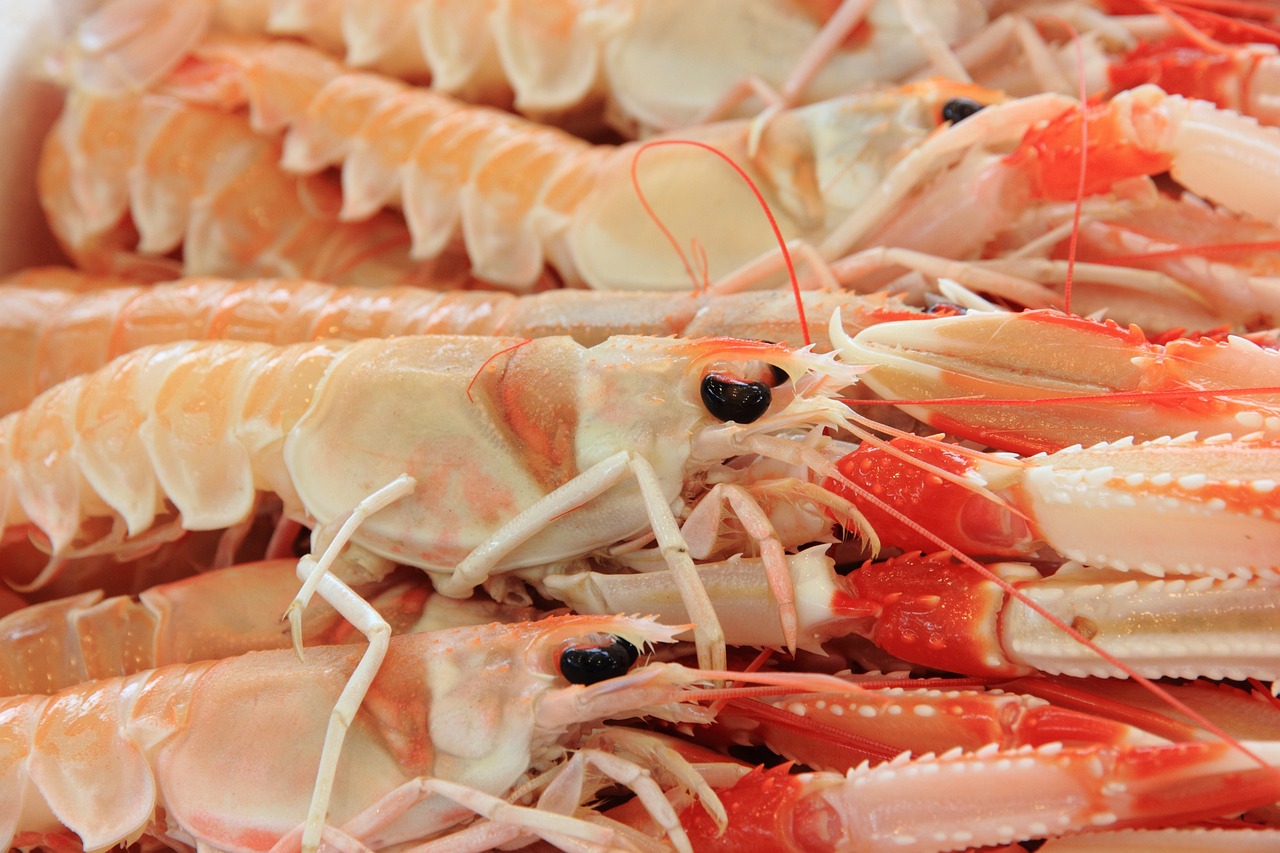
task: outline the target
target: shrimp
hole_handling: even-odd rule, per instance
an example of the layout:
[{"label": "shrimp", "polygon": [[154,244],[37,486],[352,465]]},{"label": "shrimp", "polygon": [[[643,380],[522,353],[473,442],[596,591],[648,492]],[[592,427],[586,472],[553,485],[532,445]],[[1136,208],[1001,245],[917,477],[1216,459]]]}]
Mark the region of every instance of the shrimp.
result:
[{"label": "shrimp", "polygon": [[[87,684],[47,697],[13,697],[0,702],[4,731],[1,839],[7,847],[77,843],[88,851],[130,842],[143,833],[170,843],[221,849],[265,850],[296,845],[298,830],[334,841],[355,840],[375,849],[437,836],[465,824],[477,811],[544,838],[577,837],[586,845],[609,846],[611,833],[564,816],[505,806],[495,815],[488,806],[577,747],[583,727],[601,720],[647,715],[678,721],[705,720],[696,683],[728,674],[636,660],[649,645],[669,642],[674,629],[640,618],[563,616],[532,623],[498,624],[400,636],[391,642],[389,665],[373,684],[370,703],[352,721],[343,774],[320,821],[307,821],[307,807],[329,707],[361,654],[353,647],[312,647],[305,663],[288,651],[255,653],[225,660],[174,666]],[[839,680],[808,674],[740,675],[744,681],[840,690]],[[666,816],[665,799],[642,781],[631,783],[647,806]],[[671,840],[687,851],[678,822],[668,820]]]},{"label": "shrimp", "polygon": [[[775,3],[764,0],[599,0],[580,2],[380,2],[262,2],[115,0],[83,23],[59,60],[76,86],[113,94],[146,88],[164,76],[210,31],[297,37],[344,59],[349,65],[432,85],[436,90],[467,100],[508,104],[535,117],[580,117],[590,108],[607,116],[615,127],[630,133],[688,127],[736,103],[739,116],[755,105],[733,96],[747,83],[781,92],[778,99],[814,101],[954,63],[947,48],[976,34],[986,22],[989,0],[898,2],[889,0],[837,3]],[[833,47],[820,68],[804,68],[821,28],[830,24],[823,36]],[[670,69],[682,69],[677,81]]]},{"label": "shrimp", "polygon": [[[331,60],[300,45],[224,39],[206,42],[154,90],[187,105],[195,118],[211,107],[240,114],[267,140],[285,129],[280,165],[296,174],[316,174],[334,166],[342,168],[342,217],[355,221],[379,214],[384,206],[400,207],[413,237],[413,257],[431,258],[462,242],[476,277],[512,288],[529,289],[549,262],[564,283],[601,289],[688,290],[689,276],[658,225],[648,220],[631,177],[638,146],[593,146],[567,134],[495,110],[471,106],[373,74],[347,72]],[[682,135],[712,145],[743,165],[776,214],[786,238],[811,237],[860,203],[887,167],[937,127],[943,104],[959,96],[998,100],[999,94],[961,85],[933,83],[894,93],[857,96],[779,115],[770,124],[756,155],[749,152],[752,125],[745,121],[719,122]],[[753,196],[737,174],[701,151],[669,145],[646,154],[639,177],[651,205],[675,231],[693,231],[704,245],[708,278],[718,278],[775,245],[768,228],[748,229],[722,215],[727,210],[752,210]],[[170,236],[181,230],[181,209],[160,217],[139,210],[133,206],[145,254],[153,227]],[[101,194],[122,196],[126,163],[83,177],[106,187]],[[165,169],[139,169],[138,187],[164,180]],[[867,160],[867,169],[851,172],[839,163],[845,155]],[[85,105],[129,100],[79,94]],[[816,158],[821,161],[796,172],[795,163]],[[113,120],[123,123],[126,115],[112,107]],[[173,249],[172,236],[155,247]]]},{"label": "shrimp", "polygon": [[[350,73],[301,46],[219,39],[202,45],[157,89],[194,108],[202,104],[247,112],[249,121],[268,139],[285,130],[281,163],[289,171],[309,175],[340,166],[343,177],[343,217],[356,220],[398,205],[410,226],[414,257],[432,258],[461,241],[478,277],[507,287],[528,289],[549,263],[564,282],[602,289],[687,289],[691,267],[670,249],[669,234],[692,233],[704,248],[705,278],[725,290],[769,281],[768,259],[777,254],[767,229],[747,229],[723,211],[753,209],[751,191],[734,172],[696,148],[653,140],[638,163],[638,146],[598,146],[493,110],[475,108],[368,73]],[[696,128],[682,137],[713,146],[741,165],[773,211],[785,239],[816,243],[819,256],[829,262],[861,247],[883,245],[959,258],[975,257],[1030,208],[1074,199],[1081,119],[1075,102],[1055,94],[1014,100],[971,85],[931,82],[888,92],[852,96],[775,114],[757,137],[749,122],[722,122]],[[1092,145],[1089,196],[1108,194],[1116,183],[1169,170],[1193,192],[1274,224],[1280,217],[1271,189],[1280,182],[1280,131],[1147,86],[1087,110]],[[1196,153],[1207,138],[1222,139],[1224,156],[1211,166]],[[961,101],[980,111],[952,124],[943,120],[944,106]],[[648,219],[647,209],[661,214],[666,229]]]},{"label": "shrimp", "polygon": [[[114,285],[95,289],[69,271],[26,272],[27,286],[0,286],[0,325],[4,330],[0,369],[9,380],[0,391],[0,415],[22,408],[39,393],[72,376],[95,370],[114,358],[144,345],[219,338],[284,344],[335,337],[348,339],[425,334],[471,334],[539,337],[565,334],[588,347],[617,334],[672,335],[692,338],[726,334],[736,338],[766,340],[797,346],[804,344],[793,295],[774,291],[724,295],[556,290],[521,297],[499,292],[343,287],[301,280],[251,280],[189,279],[154,285]],[[877,322],[932,316],[893,298],[808,290],[799,297],[819,350],[830,350],[824,329],[837,307],[851,333]],[[57,287],[42,284],[47,276]]]}]

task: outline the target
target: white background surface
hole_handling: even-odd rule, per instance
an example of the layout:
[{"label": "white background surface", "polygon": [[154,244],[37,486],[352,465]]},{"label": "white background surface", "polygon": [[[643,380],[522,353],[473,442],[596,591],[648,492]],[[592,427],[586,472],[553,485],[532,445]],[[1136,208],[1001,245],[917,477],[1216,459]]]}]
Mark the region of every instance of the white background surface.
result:
[{"label": "white background surface", "polygon": [[40,76],[42,59],[86,10],[96,5],[99,0],[0,0],[0,274],[34,264],[60,261],[60,255],[45,225],[35,196],[35,168],[41,138],[56,115],[61,101],[60,88]]}]

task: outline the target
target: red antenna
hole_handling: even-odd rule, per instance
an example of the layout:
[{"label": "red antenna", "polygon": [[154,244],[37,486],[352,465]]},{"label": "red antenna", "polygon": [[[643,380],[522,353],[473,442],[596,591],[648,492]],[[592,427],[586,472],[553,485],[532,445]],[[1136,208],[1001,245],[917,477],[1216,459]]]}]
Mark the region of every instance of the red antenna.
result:
[{"label": "red antenna", "polygon": [[1088,155],[1088,123],[1086,111],[1087,93],[1084,69],[1085,62],[1082,43],[1079,33],[1069,22],[1063,21],[1062,24],[1070,34],[1074,44],[1077,62],[1078,96],[1080,102],[1081,130],[1079,179],[1074,204],[1072,227],[1068,247],[1067,268],[1064,284],[1064,311],[1070,315],[1074,272],[1078,249],[1080,223],[1085,192]]},{"label": "red antenna", "polygon": [[695,289],[709,287],[705,253],[700,244],[694,242],[693,251],[701,256],[702,279],[700,283],[689,260],[677,239],[648,202],[640,185],[638,174],[638,166],[641,155],[646,151],[656,147],[672,145],[687,145],[702,149],[714,154],[734,169],[750,190],[763,210],[782,253],[794,295],[803,339],[806,346],[812,343],[793,260],[779,226],[766,200],[756,184],[741,166],[721,150],[701,141],[682,139],[665,139],[646,142],[640,145],[632,159],[630,173],[633,186],[643,208],[672,245],[693,282]]}]

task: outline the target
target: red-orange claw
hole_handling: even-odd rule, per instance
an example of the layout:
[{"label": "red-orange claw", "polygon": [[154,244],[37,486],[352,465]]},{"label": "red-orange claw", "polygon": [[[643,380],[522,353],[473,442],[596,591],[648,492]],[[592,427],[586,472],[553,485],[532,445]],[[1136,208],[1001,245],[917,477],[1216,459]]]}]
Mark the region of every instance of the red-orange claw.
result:
[{"label": "red-orange claw", "polygon": [[1149,341],[1139,329],[1043,310],[1010,314],[971,312],[962,316],[871,326],[838,347],[845,361],[874,365],[859,378],[872,391],[933,428],[1003,450],[1027,454],[1056,451],[1074,443],[1088,445],[1132,436],[1139,441],[1192,432],[1205,436],[1228,434],[1239,438],[1260,430],[1275,436],[1280,414],[1280,395],[1260,392],[1280,386],[1280,354],[1233,336],[1226,341],[1178,340],[1163,346]]},{"label": "red-orange claw", "polygon": [[868,632],[876,646],[901,658],[942,670],[980,676],[1006,677],[1030,673],[1034,669],[1010,661],[1000,643],[999,618],[1006,602],[1003,590],[968,567],[952,562],[948,554],[908,555],[881,563],[869,563],[845,578],[847,593],[862,606],[873,603],[880,609]]},{"label": "red-orange claw", "polygon": [[815,851],[833,850],[840,834],[838,817],[830,816],[831,834],[816,832],[795,811],[796,801],[805,789],[805,775],[792,775],[788,764],[769,769],[757,768],[739,780],[733,787],[717,793],[730,819],[726,830],[721,834],[710,815],[697,803],[689,805],[680,816],[681,822],[698,853],[734,853],[749,849],[757,853],[786,853],[797,850]]},{"label": "red-orange claw", "polygon": [[841,473],[875,498],[928,530],[937,538],[927,537],[849,486],[828,477],[823,486],[855,504],[878,535],[882,545],[909,551],[935,551],[946,545],[968,555],[1025,556],[1030,552],[1033,538],[1026,524],[1002,503],[980,492],[981,480],[968,488],[921,466],[927,465],[962,478],[975,467],[969,458],[939,442],[900,438],[889,443],[907,459],[878,446],[864,444],[836,464]]},{"label": "red-orange claw", "polygon": [[1171,152],[1150,150],[1139,143],[1125,114],[1114,109],[1111,102],[1101,102],[1070,110],[1050,122],[1029,129],[1018,149],[1009,159],[1010,165],[1033,164],[1030,172],[1033,194],[1040,198],[1059,201],[1073,201],[1081,191],[1081,170],[1086,169],[1082,193],[1092,195],[1108,192],[1116,182],[1130,177],[1155,175],[1168,171],[1172,162]]},{"label": "red-orange claw", "polygon": [[1168,94],[1152,84],[1120,93],[1111,100],[1066,110],[1049,121],[1033,126],[1024,136],[1018,149],[1005,160],[1009,166],[1024,173],[1027,190],[1033,197],[1062,201],[1074,200],[1082,189],[1088,196],[1106,192],[1125,179],[1169,173],[1180,185],[1201,197],[1270,223],[1280,219],[1280,207],[1275,200],[1280,179],[1280,129],[1262,126],[1254,118],[1201,101]]},{"label": "red-orange claw", "polygon": [[1221,108],[1239,109],[1242,78],[1236,57],[1225,51],[1210,51],[1179,36],[1152,43],[1141,43],[1121,60],[1113,64],[1107,72],[1113,92],[1127,90],[1146,83],[1152,83],[1171,93],[1211,101]]}]

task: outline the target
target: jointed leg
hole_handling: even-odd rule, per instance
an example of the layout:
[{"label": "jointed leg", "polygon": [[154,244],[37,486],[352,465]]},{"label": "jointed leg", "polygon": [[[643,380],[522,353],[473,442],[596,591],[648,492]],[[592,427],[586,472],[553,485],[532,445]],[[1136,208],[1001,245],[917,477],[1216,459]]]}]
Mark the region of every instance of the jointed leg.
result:
[{"label": "jointed leg", "polygon": [[301,612],[315,592],[369,639],[369,645],[343,689],[330,717],[302,840],[302,853],[313,853],[319,846],[345,735],[380,667],[389,646],[390,627],[377,611],[329,570],[360,524],[369,516],[412,491],[416,482],[406,474],[361,501],[317,560],[308,554],[299,561],[297,571],[302,587],[285,614],[290,620],[295,649],[301,658]]},{"label": "jointed leg", "polygon": [[645,510],[664,559],[673,573],[691,619],[696,622],[694,630],[700,668],[723,669],[726,661],[724,636],[713,606],[700,580],[676,520],[664,496],[656,474],[647,459],[628,451],[621,451],[601,461],[517,514],[457,565],[451,576],[437,584],[437,589],[446,595],[461,597],[467,595],[496,569],[507,555],[562,516],[598,497],[618,483],[633,477],[639,486]]},{"label": "jointed leg", "polygon": [[[746,533],[757,545],[763,560],[770,589],[778,603],[783,640],[789,652],[794,654],[797,640],[797,617],[794,594],[794,586],[787,567],[783,545],[766,513],[753,496],[744,487],[722,483],[714,486],[699,502],[698,509],[711,515],[701,517],[702,529],[697,532],[707,535],[709,544],[715,531],[706,529],[710,525],[718,526],[722,507],[726,502],[742,524]],[[683,529],[687,534],[692,532],[688,521]]]}]

